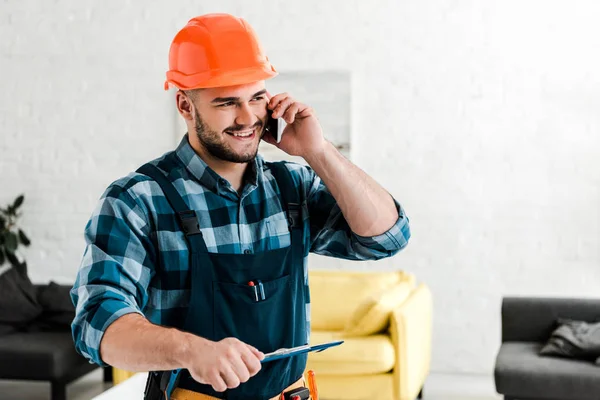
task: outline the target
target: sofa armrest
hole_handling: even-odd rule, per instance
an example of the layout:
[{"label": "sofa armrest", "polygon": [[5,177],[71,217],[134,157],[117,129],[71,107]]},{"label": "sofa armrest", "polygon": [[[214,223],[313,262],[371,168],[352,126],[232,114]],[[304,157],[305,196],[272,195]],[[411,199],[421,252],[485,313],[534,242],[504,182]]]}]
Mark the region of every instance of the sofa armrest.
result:
[{"label": "sofa armrest", "polygon": [[394,383],[395,398],[402,400],[415,399],[422,388],[430,369],[432,337],[432,297],[430,289],[421,282],[402,305],[392,313],[390,323],[390,332],[396,351],[396,361],[394,371]]},{"label": "sofa armrest", "polygon": [[600,321],[600,299],[547,298],[521,297],[505,297],[502,303],[502,342],[520,341],[525,342],[545,342],[556,327],[558,318],[595,322]]}]

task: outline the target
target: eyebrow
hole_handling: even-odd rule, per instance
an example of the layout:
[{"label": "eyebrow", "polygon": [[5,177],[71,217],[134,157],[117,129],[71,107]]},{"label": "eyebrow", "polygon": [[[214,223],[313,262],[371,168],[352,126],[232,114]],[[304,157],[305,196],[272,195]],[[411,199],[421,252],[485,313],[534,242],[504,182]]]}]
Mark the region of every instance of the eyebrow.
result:
[{"label": "eyebrow", "polygon": [[[240,100],[240,97],[216,97],[218,98],[214,98],[211,102],[212,104],[230,102],[236,102]],[[260,91],[255,93],[252,97],[253,98],[262,95],[266,93],[266,89],[264,89]]]}]

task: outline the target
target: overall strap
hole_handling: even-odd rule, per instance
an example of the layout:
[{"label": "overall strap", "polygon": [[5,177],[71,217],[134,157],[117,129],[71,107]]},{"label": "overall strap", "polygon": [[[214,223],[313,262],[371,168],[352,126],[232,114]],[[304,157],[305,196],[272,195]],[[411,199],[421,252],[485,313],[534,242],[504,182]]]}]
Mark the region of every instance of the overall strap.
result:
[{"label": "overall strap", "polygon": [[179,224],[190,246],[190,251],[193,253],[200,251],[207,252],[206,246],[203,240],[198,221],[197,216],[194,210],[190,210],[186,203],[178,192],[169,178],[155,165],[148,163],[140,167],[136,172],[146,175],[156,181],[161,188],[167,200],[175,212]]},{"label": "overall strap", "polygon": [[268,164],[274,177],[276,180],[280,189],[284,209],[287,213],[288,221],[290,229],[298,229],[302,228],[301,202],[301,198],[298,187],[294,182],[290,172],[283,161],[278,162],[269,162]]},{"label": "overall strap", "polygon": [[[139,168],[136,172],[147,176],[157,182],[164,194],[168,202],[177,216],[177,220],[184,234],[189,245],[190,255],[201,251],[206,253],[208,252],[200,231],[197,217],[195,211],[189,209],[189,208],[168,177],[156,166],[147,162]],[[168,400],[175,387],[177,387],[180,376],[181,369],[170,371],[151,371],[149,374],[144,395],[144,400]],[[167,167],[165,159],[163,165]]]}]

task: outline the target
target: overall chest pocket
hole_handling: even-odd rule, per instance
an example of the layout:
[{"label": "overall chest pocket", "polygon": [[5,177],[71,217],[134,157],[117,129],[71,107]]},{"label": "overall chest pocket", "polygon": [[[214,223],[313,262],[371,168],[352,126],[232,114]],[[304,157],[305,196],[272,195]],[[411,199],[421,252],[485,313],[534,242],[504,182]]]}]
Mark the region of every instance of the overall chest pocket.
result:
[{"label": "overall chest pocket", "polygon": [[270,352],[282,347],[291,347],[294,336],[292,332],[296,316],[295,305],[298,300],[296,290],[289,275],[269,281],[262,281],[262,291],[259,285],[253,287],[246,284],[240,284],[220,282],[213,282],[214,304],[213,323],[215,340],[219,340],[229,337],[234,337],[264,352]]}]

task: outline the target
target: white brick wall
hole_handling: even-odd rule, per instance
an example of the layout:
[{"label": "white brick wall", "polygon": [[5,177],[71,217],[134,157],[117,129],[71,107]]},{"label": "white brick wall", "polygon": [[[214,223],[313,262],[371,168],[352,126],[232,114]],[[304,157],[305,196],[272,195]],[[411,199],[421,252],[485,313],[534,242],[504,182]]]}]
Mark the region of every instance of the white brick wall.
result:
[{"label": "white brick wall", "polygon": [[425,0],[419,1],[220,1],[209,7],[203,1],[39,1],[9,0],[0,4],[0,204],[23,192],[27,195],[23,225],[34,243],[25,253],[34,281],[73,281],[84,246],[81,232],[97,199],[108,183],[174,146],[172,97],[162,91],[168,48],[174,33],[194,15],[212,11],[224,11],[244,16],[256,28],[274,65],[281,70],[349,69],[353,77],[353,154],[355,162],[371,174],[404,204],[412,220],[413,242],[399,257],[374,264],[348,264],[333,260],[327,265],[357,268],[402,268],[414,272],[434,289],[435,307],[433,370],[490,373],[499,340],[499,305],[503,294],[597,296],[600,282],[600,80],[600,6],[593,0],[579,2],[532,0],[493,2]]}]

